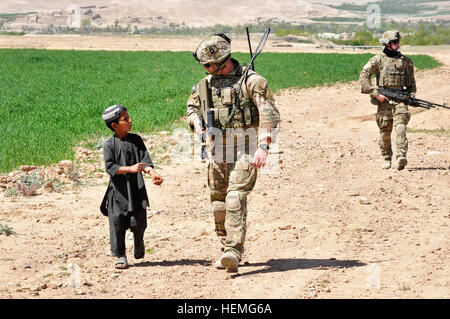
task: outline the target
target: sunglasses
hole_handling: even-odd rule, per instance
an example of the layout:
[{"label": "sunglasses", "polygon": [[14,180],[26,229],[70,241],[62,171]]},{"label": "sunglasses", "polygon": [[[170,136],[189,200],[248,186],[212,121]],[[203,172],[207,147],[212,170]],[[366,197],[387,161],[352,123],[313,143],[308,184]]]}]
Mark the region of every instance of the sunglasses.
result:
[{"label": "sunglasses", "polygon": [[394,40],[390,41],[390,43],[395,44],[399,44],[399,40]]},{"label": "sunglasses", "polygon": [[211,63],[205,63],[207,64],[203,64],[203,65],[205,68],[209,68],[211,65]]}]

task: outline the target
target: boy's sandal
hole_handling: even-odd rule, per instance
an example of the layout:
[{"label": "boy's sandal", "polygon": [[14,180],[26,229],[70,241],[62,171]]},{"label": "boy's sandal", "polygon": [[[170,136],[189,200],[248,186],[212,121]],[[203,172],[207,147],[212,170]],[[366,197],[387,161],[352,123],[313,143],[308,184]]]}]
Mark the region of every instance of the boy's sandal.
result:
[{"label": "boy's sandal", "polygon": [[126,256],[123,256],[118,258],[115,264],[115,269],[126,269],[128,268],[128,264],[127,261]]}]

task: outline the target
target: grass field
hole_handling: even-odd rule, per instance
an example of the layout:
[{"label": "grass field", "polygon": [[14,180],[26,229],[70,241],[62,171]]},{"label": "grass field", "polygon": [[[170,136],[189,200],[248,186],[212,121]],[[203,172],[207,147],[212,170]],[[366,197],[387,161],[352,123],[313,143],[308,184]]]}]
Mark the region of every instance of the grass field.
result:
[{"label": "grass field", "polygon": [[[190,52],[133,52],[24,50],[0,49],[0,107],[1,111],[0,150],[0,172],[10,171],[24,164],[45,165],[74,157],[73,147],[83,141],[111,135],[101,118],[102,111],[112,104],[123,104],[129,109],[133,122],[134,132],[145,133],[160,129],[167,129],[184,114],[191,87],[205,75],[204,71],[195,61]],[[372,54],[304,54],[262,53],[255,62],[256,70],[268,79],[270,87],[275,91],[290,87],[309,87],[342,81],[356,81],[362,68]],[[416,66],[420,69],[435,67],[439,65],[433,58],[422,56],[411,56]],[[238,53],[233,56],[245,63],[249,60],[248,54]]]}]

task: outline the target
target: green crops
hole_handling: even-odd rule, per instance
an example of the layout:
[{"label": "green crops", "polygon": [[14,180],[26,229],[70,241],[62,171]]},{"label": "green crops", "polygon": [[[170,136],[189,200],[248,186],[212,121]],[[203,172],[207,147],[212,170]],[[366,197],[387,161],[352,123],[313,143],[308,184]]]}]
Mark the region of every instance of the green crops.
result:
[{"label": "green crops", "polygon": [[[114,104],[124,104],[128,109],[132,119],[134,133],[148,133],[161,129],[167,129],[185,113],[187,99],[193,86],[205,75],[203,68],[196,63],[190,52],[131,52],[20,50],[0,49],[0,150],[0,172],[10,171],[23,164],[46,165],[74,157],[73,147],[80,142],[112,134],[101,119],[103,109]],[[263,52],[255,62],[256,70],[268,80],[273,91],[290,87],[309,87],[341,81],[357,81],[361,69],[371,56],[370,54],[288,54]],[[413,56],[414,63],[419,69],[437,67],[439,63],[427,56]],[[235,53],[234,57],[244,63],[249,61],[249,54]]]}]

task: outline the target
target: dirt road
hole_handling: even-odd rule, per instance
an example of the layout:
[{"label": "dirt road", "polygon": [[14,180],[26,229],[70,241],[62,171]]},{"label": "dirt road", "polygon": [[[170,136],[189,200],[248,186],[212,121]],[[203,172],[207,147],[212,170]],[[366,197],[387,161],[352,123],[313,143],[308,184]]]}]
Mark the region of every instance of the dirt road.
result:
[{"label": "dirt road", "polygon": [[[166,180],[160,188],[145,179],[151,203],[145,240],[147,251],[144,261],[132,258],[132,239],[127,232],[129,270],[114,270],[114,258],[109,255],[109,232],[107,219],[100,214],[98,207],[106,187],[107,177],[87,180],[84,186],[59,193],[53,192],[31,197],[6,197],[5,192],[0,193],[0,223],[13,228],[15,235],[0,235],[0,298],[448,298],[450,294],[450,230],[450,148],[449,144],[450,110],[439,109],[419,112],[415,110],[410,122],[408,165],[404,171],[382,170],[378,144],[378,130],[374,120],[375,107],[360,93],[357,82],[309,89],[284,90],[275,95],[282,118],[278,149],[270,155],[272,170],[260,173],[255,189],[249,197],[248,229],[245,254],[237,275],[215,269],[212,265],[219,256],[219,243],[213,231],[213,219],[210,213],[204,163],[193,161],[160,165],[159,170]],[[417,73],[418,97],[438,102],[449,101],[450,69],[449,64],[436,70],[422,71]],[[448,64],[449,51],[444,50],[440,54]],[[158,139],[169,139],[169,135],[159,134]],[[435,132],[444,129],[447,133]]]}]

